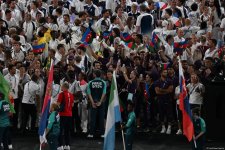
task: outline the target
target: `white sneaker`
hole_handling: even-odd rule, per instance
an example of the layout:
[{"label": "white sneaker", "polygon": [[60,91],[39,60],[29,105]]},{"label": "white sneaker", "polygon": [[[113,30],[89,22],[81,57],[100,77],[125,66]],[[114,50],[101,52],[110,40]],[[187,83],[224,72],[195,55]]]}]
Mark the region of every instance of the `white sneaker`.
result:
[{"label": "white sneaker", "polygon": [[64,150],[70,150],[70,146],[64,146]]},{"label": "white sneaker", "polygon": [[8,145],[9,150],[12,150],[13,148],[12,144]]},{"label": "white sneaker", "polygon": [[101,138],[104,138],[106,136],[102,135],[101,134]]},{"label": "white sneaker", "polygon": [[179,128],[176,134],[177,135],[182,135],[182,130],[180,129]]},{"label": "white sneaker", "polygon": [[83,131],[83,133],[87,133],[87,129],[83,129],[82,133]]},{"label": "white sneaker", "polygon": [[171,134],[171,126],[168,126],[166,133],[167,134]]},{"label": "white sneaker", "polygon": [[93,135],[90,134],[86,137],[90,138],[93,138]]},{"label": "white sneaker", "polygon": [[162,129],[160,133],[163,133],[161,134],[166,133],[166,129],[165,126],[162,126]]},{"label": "white sneaker", "polygon": [[64,150],[64,147],[62,146],[60,147],[58,147],[57,150]]},{"label": "white sneaker", "polygon": [[0,146],[3,147],[3,143],[2,142]]}]

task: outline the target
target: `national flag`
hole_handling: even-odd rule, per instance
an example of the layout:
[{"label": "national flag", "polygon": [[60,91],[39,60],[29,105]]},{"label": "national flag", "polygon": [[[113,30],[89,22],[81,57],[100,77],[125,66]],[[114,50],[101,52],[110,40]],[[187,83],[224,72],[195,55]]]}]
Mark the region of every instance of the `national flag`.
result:
[{"label": "national flag", "polygon": [[181,22],[180,22],[179,18],[175,17],[171,17],[171,20],[174,25],[178,27],[181,26]]},{"label": "national flag", "polygon": [[161,9],[162,10],[166,8],[167,8],[167,3],[161,2],[156,2],[155,5],[157,9]]},{"label": "national flag", "polygon": [[106,124],[104,143],[104,145],[103,150],[114,150],[115,148],[115,123],[121,121],[121,116],[119,103],[118,88],[117,90],[116,74],[114,70],[113,74],[113,78],[110,91],[110,95],[108,109]]},{"label": "national flag", "polygon": [[132,38],[130,34],[128,33],[121,33],[121,38],[124,42],[128,43],[132,41]]},{"label": "national flag", "polygon": [[129,48],[133,50],[136,48],[136,44],[133,42],[129,42],[131,43],[125,43],[125,45]]},{"label": "national flag", "polygon": [[174,52],[180,54],[181,55],[182,54],[184,49],[186,49],[188,45],[188,41],[186,40],[178,42],[174,42]]},{"label": "national flag", "polygon": [[54,65],[53,61],[51,61],[51,65],[48,77],[48,79],[45,95],[44,101],[41,114],[41,118],[39,128],[40,143],[42,144],[44,143],[46,138],[45,137],[45,130],[47,126],[48,121],[48,117],[50,106],[51,98],[51,94],[53,82],[53,75],[54,69]]},{"label": "national flag", "polygon": [[112,37],[112,31],[104,31],[106,32],[102,32],[104,33],[102,34],[104,39],[109,39],[110,37],[111,35]]},{"label": "national flag", "polygon": [[159,48],[160,40],[157,34],[154,32],[152,36],[151,42],[150,40],[148,47],[147,45],[147,47],[151,52],[155,52],[155,49]]},{"label": "national flag", "polygon": [[162,70],[166,70],[168,68],[169,64],[170,63],[162,63],[161,62],[160,67]]},{"label": "national flag", "polygon": [[3,95],[4,93],[4,95],[3,99],[9,102],[10,108],[10,112],[15,113],[14,107],[13,106],[11,102],[10,101],[10,85],[9,84],[5,79],[1,72],[0,73],[0,91]]},{"label": "national flag", "polygon": [[185,80],[183,72],[183,69],[180,60],[179,61],[179,75],[180,89],[179,102],[179,107],[182,112],[183,120],[183,132],[185,136],[186,136],[189,141],[191,141],[194,135],[194,129],[192,120],[192,116],[190,107],[188,95],[186,87]]},{"label": "national flag", "polygon": [[90,28],[87,28],[83,35],[81,39],[81,42],[86,45],[87,45],[91,43],[92,43],[93,39],[92,34],[92,32]]},{"label": "national flag", "polygon": [[35,54],[40,53],[42,53],[45,49],[45,43],[41,43],[43,44],[34,45],[32,46],[33,50],[33,51]]}]

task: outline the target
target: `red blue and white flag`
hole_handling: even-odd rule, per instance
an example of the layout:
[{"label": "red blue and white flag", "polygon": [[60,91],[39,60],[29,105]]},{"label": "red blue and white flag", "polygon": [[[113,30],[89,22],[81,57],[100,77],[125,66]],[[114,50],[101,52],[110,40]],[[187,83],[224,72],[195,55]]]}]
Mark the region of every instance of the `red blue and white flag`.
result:
[{"label": "red blue and white flag", "polygon": [[178,54],[179,55],[181,55],[183,53],[184,49],[186,49],[188,46],[188,40],[183,40],[185,41],[178,42],[174,42],[174,52]]},{"label": "red blue and white flag", "polygon": [[155,5],[157,9],[161,9],[162,10],[167,8],[167,3],[161,2],[156,2]]},{"label": "red blue and white flag", "polygon": [[189,102],[189,99],[186,87],[185,80],[183,72],[183,69],[180,60],[179,61],[179,76],[180,88],[179,103],[180,101],[179,107],[182,112],[183,122],[183,132],[185,136],[186,136],[189,141],[191,141],[194,135],[194,128],[192,120],[192,115]]},{"label": "red blue and white flag", "polygon": [[46,142],[45,131],[46,128],[48,123],[48,118],[50,106],[51,100],[51,96],[53,81],[53,73],[54,65],[53,61],[51,61],[51,65],[48,77],[47,87],[46,89],[44,101],[41,114],[41,118],[39,127],[39,131],[38,131],[40,138],[40,143],[42,144]]}]

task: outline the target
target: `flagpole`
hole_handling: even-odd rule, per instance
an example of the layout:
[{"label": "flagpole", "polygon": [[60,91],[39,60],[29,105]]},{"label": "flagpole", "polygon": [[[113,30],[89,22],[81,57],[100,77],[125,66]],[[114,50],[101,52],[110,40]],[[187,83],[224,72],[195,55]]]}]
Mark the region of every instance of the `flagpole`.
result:
[{"label": "flagpole", "polygon": [[121,135],[122,133],[123,146],[124,150],[126,150],[125,142],[124,138],[124,134],[122,125],[121,123],[121,128],[122,130]]},{"label": "flagpole", "polygon": [[195,148],[196,150],[197,148],[197,146],[196,141],[194,137],[194,134],[193,136],[193,140]]}]

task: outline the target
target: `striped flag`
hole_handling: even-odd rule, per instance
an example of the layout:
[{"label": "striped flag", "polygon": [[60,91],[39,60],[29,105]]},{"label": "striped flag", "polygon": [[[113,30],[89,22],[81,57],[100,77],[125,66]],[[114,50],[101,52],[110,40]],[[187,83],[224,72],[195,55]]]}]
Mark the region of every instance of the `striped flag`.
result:
[{"label": "striped flag", "polygon": [[188,45],[188,41],[186,40],[179,42],[174,42],[174,52],[179,54],[180,56],[182,54],[184,49],[186,49]]},{"label": "striped flag", "polygon": [[157,9],[161,9],[162,10],[166,8],[167,8],[167,3],[161,2],[156,2],[155,5]]},{"label": "striped flag", "polygon": [[9,84],[5,79],[1,72],[0,73],[0,91],[3,95],[4,93],[4,98],[3,99],[9,102],[10,108],[10,112],[15,113],[14,107],[13,106],[11,102],[10,101],[10,95],[9,97],[10,93],[10,88]]},{"label": "striped flag", "polygon": [[180,101],[179,107],[182,112],[183,120],[183,132],[185,136],[186,136],[189,141],[191,141],[194,135],[194,129],[192,120],[192,116],[190,107],[188,95],[186,87],[185,80],[183,72],[182,64],[181,63],[179,59],[179,76],[180,88],[179,103]]},{"label": "striped flag", "polygon": [[92,38],[92,33],[90,28],[87,28],[83,35],[81,39],[81,41],[84,45],[88,45],[88,44],[92,43],[93,37]]},{"label": "striped flag", "polygon": [[114,70],[113,74],[113,78],[111,86],[110,95],[109,103],[108,107],[108,111],[106,125],[104,140],[104,145],[103,150],[114,150],[115,148],[115,123],[121,121],[121,116],[119,102],[118,92],[116,78],[116,74]]},{"label": "striped flag", "polygon": [[132,38],[130,34],[128,33],[121,33],[121,38],[124,42],[128,43],[132,41]]},{"label": "striped flag", "polygon": [[34,45],[32,46],[33,50],[33,51],[35,54],[42,53],[45,49],[45,43],[41,43],[43,44]]},{"label": "striped flag", "polygon": [[166,70],[168,68],[169,64],[170,63],[162,63],[161,62],[160,67],[162,70]]},{"label": "striped flag", "polygon": [[179,18],[175,17],[171,17],[171,20],[174,25],[178,27],[181,26],[181,22],[180,22]]},{"label": "striped flag", "polygon": [[45,139],[46,134],[45,136],[45,130],[47,126],[49,112],[51,100],[51,94],[53,82],[53,77],[54,65],[53,61],[51,61],[51,65],[48,77],[48,79],[45,95],[44,101],[41,114],[41,118],[39,128],[40,143],[42,144],[44,143],[46,138]]}]

